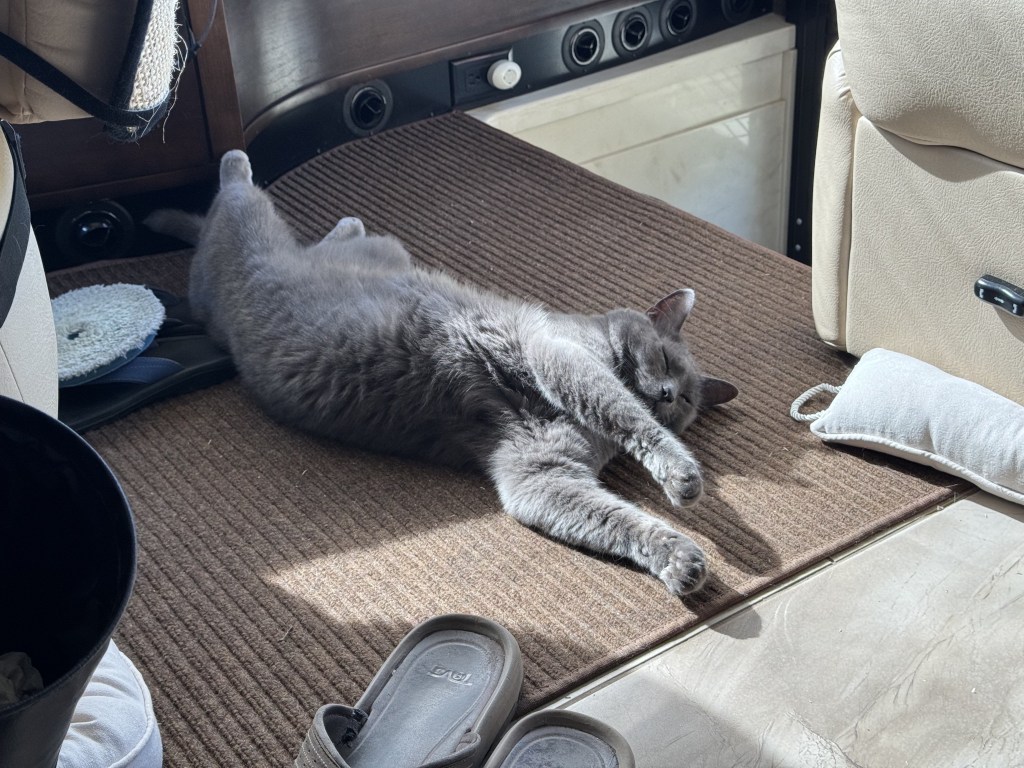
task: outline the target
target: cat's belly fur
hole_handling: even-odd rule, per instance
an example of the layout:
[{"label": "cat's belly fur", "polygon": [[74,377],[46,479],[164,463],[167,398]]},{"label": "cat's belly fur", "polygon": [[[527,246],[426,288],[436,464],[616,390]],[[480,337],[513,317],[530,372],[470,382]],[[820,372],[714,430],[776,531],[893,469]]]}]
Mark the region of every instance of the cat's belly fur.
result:
[{"label": "cat's belly fur", "polygon": [[530,385],[522,348],[525,339],[544,321],[545,313],[527,305],[497,303],[481,312],[478,302],[468,311],[456,297],[416,295],[405,301],[388,302],[404,311],[386,316],[353,311],[353,304],[337,303],[331,311],[321,310],[321,315],[271,307],[253,316],[243,338],[232,338],[230,346],[242,379],[272,417],[309,431],[377,451],[422,458],[455,466],[484,466],[508,424],[522,418],[525,412],[544,419],[559,415]]},{"label": "cat's belly fur", "polygon": [[[317,371],[311,376],[296,372],[264,399],[263,405],[272,415],[309,431],[373,450],[426,459],[456,466],[483,466],[509,423],[520,417],[515,406],[516,394],[504,391],[497,385],[458,375],[419,376],[406,372],[373,389],[366,388],[363,382],[338,380],[328,395],[321,387],[323,375]],[[532,397],[527,408],[538,411],[552,410]],[[286,398],[279,397],[282,391],[290,393]],[[526,404],[526,399],[519,395],[520,402]]]}]

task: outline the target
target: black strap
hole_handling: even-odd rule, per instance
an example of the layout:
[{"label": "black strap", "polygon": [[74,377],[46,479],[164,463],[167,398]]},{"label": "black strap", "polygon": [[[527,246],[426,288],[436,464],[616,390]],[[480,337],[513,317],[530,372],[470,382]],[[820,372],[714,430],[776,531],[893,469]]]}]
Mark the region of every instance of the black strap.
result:
[{"label": "black strap", "polygon": [[197,38],[190,22],[185,26],[185,34],[187,39],[189,55],[195,56],[205,43],[216,21],[219,0],[213,0],[210,9],[209,17],[203,30]]},{"label": "black strap", "polygon": [[125,54],[111,100],[112,106],[130,112],[128,108],[144,50],[146,36],[151,20],[154,0],[139,0],[137,4]]},{"label": "black strap", "polygon": [[62,71],[24,45],[0,31],[0,55],[74,105],[104,122],[114,138],[121,140],[136,140],[145,134],[168,108],[170,98],[153,108],[144,110],[132,110],[128,108],[152,15],[154,0],[138,0],[126,50],[112,97],[112,103],[107,103],[84,88]]},{"label": "black strap", "polygon": [[99,99],[50,63],[4,33],[0,33],[0,57],[6,58],[29,75],[39,81],[82,110],[100,119],[105,123],[140,129],[145,128],[164,109],[163,105],[152,109],[136,111],[114,107]]},{"label": "black strap", "polygon": [[20,146],[20,137],[6,121],[0,121],[0,125],[13,158],[15,167],[11,205],[0,245],[0,328],[4,324],[12,306],[28,246],[31,227],[29,206],[25,186],[25,172]]},{"label": "black strap", "polygon": [[358,737],[360,731],[368,720],[369,714],[360,709],[343,705],[335,705],[330,714],[332,722],[332,731],[335,731],[338,722],[346,727],[340,738],[341,743],[346,746],[351,746],[352,742]]}]

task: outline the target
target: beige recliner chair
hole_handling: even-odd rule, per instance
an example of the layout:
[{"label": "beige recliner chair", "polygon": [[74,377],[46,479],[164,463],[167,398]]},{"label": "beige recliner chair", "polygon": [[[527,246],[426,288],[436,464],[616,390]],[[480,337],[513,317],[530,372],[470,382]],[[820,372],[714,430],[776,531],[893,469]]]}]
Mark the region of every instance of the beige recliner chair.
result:
[{"label": "beige recliner chair", "polygon": [[826,64],[815,170],[813,209],[813,309],[818,332],[824,341],[859,356],[876,346],[907,354],[1024,404],[1024,318],[975,296],[975,281],[987,274],[1024,288],[1024,4],[1017,0],[941,0],[929,3],[894,3],[887,0],[837,0],[839,39]]},{"label": "beige recliner chair", "polygon": [[56,417],[58,388],[56,339],[46,282],[38,248],[30,223],[24,220],[28,213],[18,157],[6,140],[0,143],[0,211],[6,243],[11,238],[3,254],[3,279],[10,282],[0,286],[0,394],[20,400]]}]

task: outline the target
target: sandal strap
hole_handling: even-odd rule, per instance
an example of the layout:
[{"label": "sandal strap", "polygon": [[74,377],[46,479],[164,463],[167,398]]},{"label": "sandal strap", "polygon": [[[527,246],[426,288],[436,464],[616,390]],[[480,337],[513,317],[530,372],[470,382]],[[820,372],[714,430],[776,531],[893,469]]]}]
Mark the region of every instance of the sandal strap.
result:
[{"label": "sandal strap", "polygon": [[[294,762],[295,768],[351,768],[338,751],[338,745],[347,746],[356,739],[369,714],[360,709],[337,704],[329,704],[320,708],[316,714]],[[454,754],[428,762],[419,768],[471,768],[478,763],[480,739],[477,733],[467,732],[460,741]]]},{"label": "sandal strap", "polygon": [[355,739],[368,718],[368,714],[360,709],[337,704],[329,704],[323,706],[318,710],[303,742],[295,762],[296,768],[350,768],[338,752],[337,744],[348,745]]}]

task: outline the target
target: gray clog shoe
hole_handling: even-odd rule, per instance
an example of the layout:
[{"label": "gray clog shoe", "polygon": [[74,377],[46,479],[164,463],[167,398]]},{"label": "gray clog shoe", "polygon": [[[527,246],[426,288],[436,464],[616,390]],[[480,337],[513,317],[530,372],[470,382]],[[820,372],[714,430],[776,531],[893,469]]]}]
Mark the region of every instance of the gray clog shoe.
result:
[{"label": "gray clog shoe", "polygon": [[598,719],[566,710],[541,710],[516,721],[495,747],[483,768],[635,768],[634,756],[629,745],[619,732]]},{"label": "gray clog shoe", "polygon": [[294,764],[298,768],[478,768],[514,711],[522,683],[522,661],[518,644],[508,631],[490,619],[453,613],[432,618],[413,628],[387,659],[353,708],[331,703],[319,709]]}]

